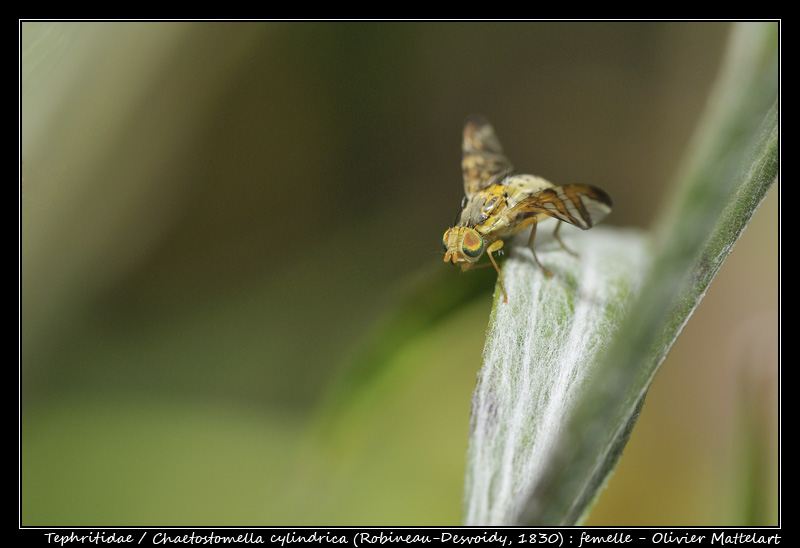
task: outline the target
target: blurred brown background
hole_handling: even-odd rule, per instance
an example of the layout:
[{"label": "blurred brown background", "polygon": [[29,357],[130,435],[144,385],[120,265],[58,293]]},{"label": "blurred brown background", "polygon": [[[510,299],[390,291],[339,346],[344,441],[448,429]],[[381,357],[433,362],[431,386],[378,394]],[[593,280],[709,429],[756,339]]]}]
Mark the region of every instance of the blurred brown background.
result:
[{"label": "blurred brown background", "polygon": [[[23,524],[208,524],[289,525],[303,523],[373,525],[458,523],[469,395],[480,363],[480,334],[488,321],[489,296],[464,325],[479,338],[448,371],[441,394],[409,390],[409,406],[452,415],[453,454],[429,458],[424,471],[443,483],[409,482],[390,455],[372,456],[376,477],[396,477],[397,483],[367,482],[328,496],[345,503],[315,506],[293,481],[276,482],[318,402],[351,353],[392,305],[398,287],[421,270],[441,264],[440,237],[456,215],[463,192],[460,173],[460,132],[466,115],[479,112],[491,120],[516,168],[562,183],[590,183],[608,190],[615,202],[609,224],[647,228],[669,194],[671,181],[717,70],[730,26],[726,23],[626,22],[310,22],[30,23],[21,24],[21,186],[20,197],[21,499]],[[658,374],[622,462],[591,518],[593,524],[652,525],[713,525],[777,519],[776,475],[758,481],[770,496],[755,510],[738,508],[730,479],[746,457],[736,447],[766,446],[770,473],[776,474],[778,339],[778,199],[774,188]],[[765,417],[764,440],[739,443],[741,426],[763,404]],[[422,456],[440,450],[420,447]]]}]

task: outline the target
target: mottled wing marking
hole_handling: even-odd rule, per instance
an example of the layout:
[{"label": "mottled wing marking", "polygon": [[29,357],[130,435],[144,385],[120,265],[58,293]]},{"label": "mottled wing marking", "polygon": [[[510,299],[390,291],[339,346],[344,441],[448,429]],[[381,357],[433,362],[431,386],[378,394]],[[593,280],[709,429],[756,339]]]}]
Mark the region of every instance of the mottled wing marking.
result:
[{"label": "mottled wing marking", "polygon": [[595,186],[574,184],[572,185],[556,186],[538,191],[516,205],[512,210],[514,214],[527,212],[537,214],[542,213],[573,225],[585,230],[597,224],[611,212],[611,200],[607,193]]},{"label": "mottled wing marking", "polygon": [[503,154],[502,147],[491,125],[484,119],[474,115],[468,119],[464,127],[462,157],[462,167],[464,182],[465,195],[469,198],[492,183],[497,181],[499,177],[511,172],[513,168],[507,157]]}]

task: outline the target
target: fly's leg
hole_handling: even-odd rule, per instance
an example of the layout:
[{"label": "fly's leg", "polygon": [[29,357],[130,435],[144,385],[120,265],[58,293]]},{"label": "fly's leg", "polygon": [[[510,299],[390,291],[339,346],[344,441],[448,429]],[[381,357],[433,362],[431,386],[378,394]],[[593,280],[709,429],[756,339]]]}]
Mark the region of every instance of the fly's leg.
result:
[{"label": "fly's leg", "polygon": [[504,298],[504,303],[508,303],[507,294],[505,288],[501,271],[492,253],[498,251],[502,248],[504,244],[503,240],[497,240],[489,246],[486,250],[491,261],[498,274],[498,279],[500,283]]},{"label": "fly's leg", "polygon": [[568,248],[561,239],[558,234],[562,221],[558,220],[556,227],[553,234],[554,238],[558,241],[562,248],[571,255],[575,257],[578,257],[577,253]]},{"label": "fly's leg", "polygon": [[536,263],[548,277],[552,277],[552,273],[541,264],[537,257],[533,246],[534,238],[535,238],[538,221],[534,219],[531,225],[531,233],[529,239],[528,245],[532,252],[534,259]]}]

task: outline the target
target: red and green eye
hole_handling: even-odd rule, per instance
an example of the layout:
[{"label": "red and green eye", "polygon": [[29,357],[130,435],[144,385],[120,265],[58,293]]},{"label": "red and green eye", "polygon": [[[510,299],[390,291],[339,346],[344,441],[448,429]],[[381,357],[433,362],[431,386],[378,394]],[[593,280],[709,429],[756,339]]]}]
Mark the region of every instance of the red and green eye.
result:
[{"label": "red and green eye", "polygon": [[444,234],[443,237],[442,243],[445,250],[446,252],[448,249],[448,239],[451,229],[447,229]]},{"label": "red and green eye", "polygon": [[484,250],[484,242],[481,236],[474,230],[467,230],[462,242],[462,252],[468,257],[473,258],[477,258],[481,256]]}]

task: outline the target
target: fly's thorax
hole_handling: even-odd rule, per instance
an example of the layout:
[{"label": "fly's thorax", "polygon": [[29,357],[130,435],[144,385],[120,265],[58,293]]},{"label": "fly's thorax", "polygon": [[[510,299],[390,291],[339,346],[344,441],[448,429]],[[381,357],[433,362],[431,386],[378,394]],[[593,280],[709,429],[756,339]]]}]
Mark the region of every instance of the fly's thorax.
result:
[{"label": "fly's thorax", "polygon": [[505,185],[497,184],[493,184],[479,191],[472,196],[464,207],[460,219],[460,225],[472,227],[485,224],[490,219],[502,213],[507,208],[507,197]]},{"label": "fly's thorax", "polygon": [[444,261],[456,264],[460,264],[464,270],[470,268],[472,264],[478,261],[483,254],[488,244],[484,238],[479,232],[472,228],[464,226],[456,226],[447,230],[443,236],[443,245],[445,252]]},{"label": "fly's thorax", "polygon": [[486,231],[495,229],[500,230],[505,223],[502,218],[505,212],[533,194],[554,185],[542,177],[525,174],[514,174],[502,178],[499,182],[491,184],[472,195],[462,207],[459,225],[475,227],[482,226]]}]

